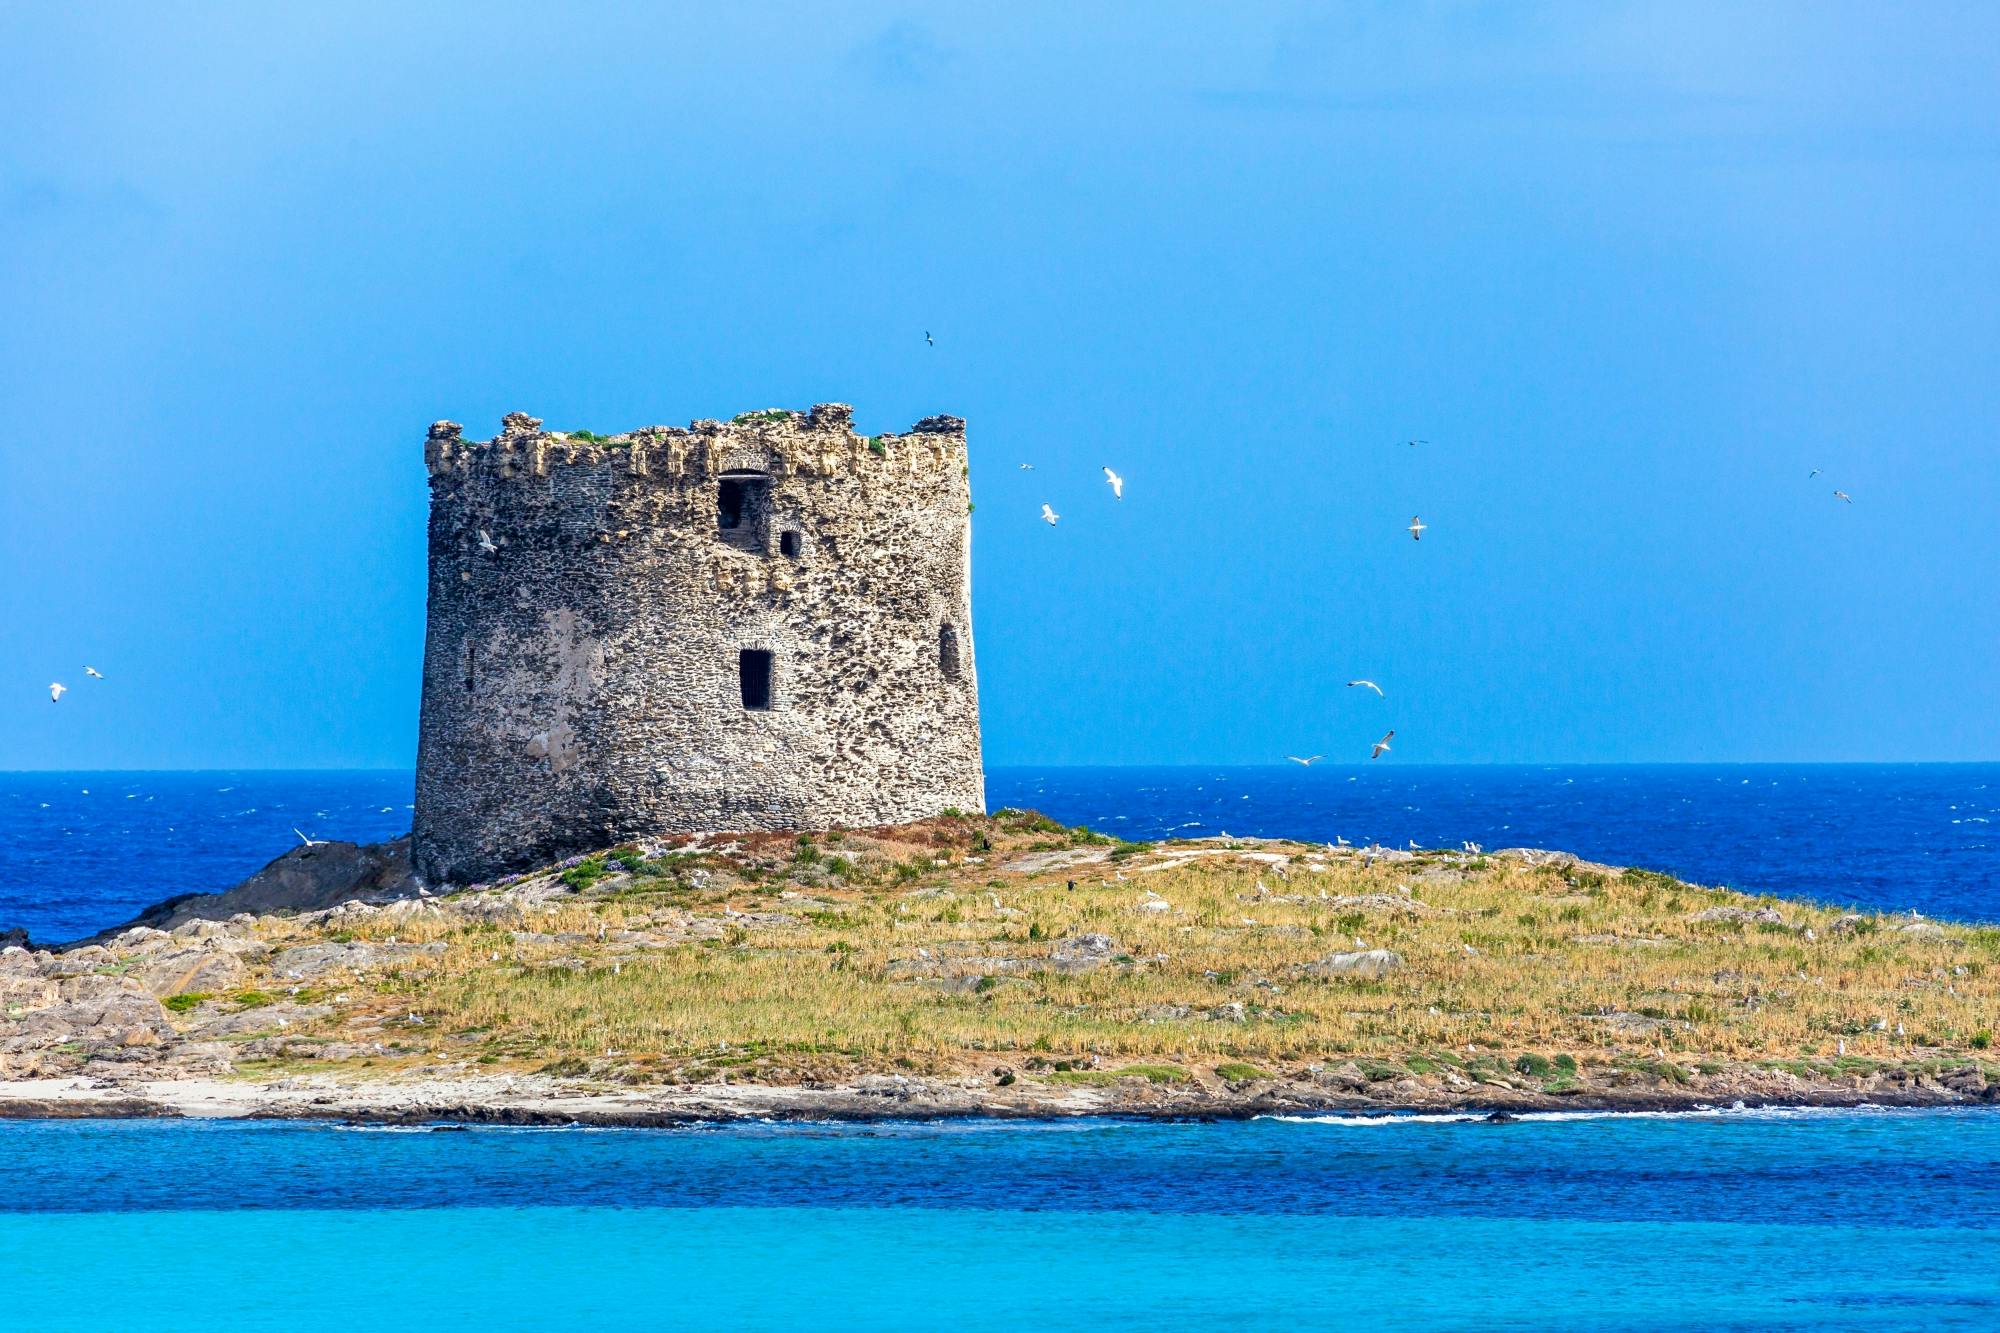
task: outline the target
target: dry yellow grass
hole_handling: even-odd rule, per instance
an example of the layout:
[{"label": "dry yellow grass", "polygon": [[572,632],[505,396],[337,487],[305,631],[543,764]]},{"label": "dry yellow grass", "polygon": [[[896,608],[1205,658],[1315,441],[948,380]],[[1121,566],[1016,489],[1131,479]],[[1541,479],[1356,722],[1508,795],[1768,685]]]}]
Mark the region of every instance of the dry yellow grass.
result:
[{"label": "dry yellow grass", "polygon": [[[1032,817],[964,818],[810,844],[766,836],[726,854],[664,855],[551,901],[476,919],[453,907],[372,916],[344,927],[340,939],[443,942],[445,951],[339,984],[348,1000],[319,1030],[330,1036],[375,1023],[414,1053],[658,1078],[698,1078],[727,1071],[783,1080],[875,1068],[949,1069],[1041,1058],[1266,1065],[1368,1058],[1415,1070],[1528,1053],[1602,1061],[1740,1062],[1986,1060],[2000,1008],[2000,930],[1882,917],[1701,888],[1644,872],[1441,853],[1365,864],[1361,855],[1277,842],[1096,847]],[[1393,950],[1402,964],[1377,980],[1315,974],[1314,963],[1361,948]],[[1008,862],[1069,849],[1110,859],[1069,866],[1010,868]],[[1064,968],[1051,954],[1075,951],[1084,935],[1109,936],[1102,959]],[[1782,921],[1697,921],[1705,910],[1769,907]],[[280,929],[280,945],[327,937],[327,930]],[[596,861],[570,873],[589,881]]]}]

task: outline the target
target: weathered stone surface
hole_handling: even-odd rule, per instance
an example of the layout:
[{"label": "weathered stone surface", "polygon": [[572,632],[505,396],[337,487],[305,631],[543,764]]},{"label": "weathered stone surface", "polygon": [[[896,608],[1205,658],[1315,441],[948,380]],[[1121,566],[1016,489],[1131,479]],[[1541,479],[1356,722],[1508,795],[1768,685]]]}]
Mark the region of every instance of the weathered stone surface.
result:
[{"label": "weathered stone surface", "polygon": [[190,992],[214,993],[238,988],[244,982],[246,971],[242,962],[232,953],[224,949],[210,948],[178,949],[151,957],[133,969],[131,973],[152,995],[160,998]]},{"label": "weathered stone surface", "polygon": [[1049,964],[1058,970],[1069,971],[1086,971],[1101,965],[1112,958],[1118,947],[1112,937],[1099,933],[1087,933],[1057,940],[1049,953]]},{"label": "weathered stone surface", "polygon": [[28,1074],[75,1059],[95,1056],[117,1058],[133,1048],[154,1048],[171,1039],[172,1033],[161,1005],[133,978],[91,974],[54,978],[8,975],[0,978],[6,994],[0,1004],[0,1075]]},{"label": "weathered stone surface", "polygon": [[1750,909],[1732,906],[1717,906],[1692,913],[1688,919],[1696,923],[1781,924],[1784,918],[1775,908],[1765,907]]},{"label": "weathered stone surface", "polygon": [[1303,968],[1310,975],[1333,977],[1379,978],[1402,966],[1404,960],[1400,954],[1386,949],[1368,949],[1359,951],[1335,953]]},{"label": "weathered stone surface", "polygon": [[272,959],[270,965],[274,977],[288,981],[316,980],[339,971],[363,971],[369,968],[422,956],[436,956],[446,951],[443,944],[398,944],[353,942],[311,944],[283,950]]},{"label": "weathered stone surface", "polygon": [[[883,825],[983,805],[969,584],[969,499],[962,420],[928,417],[907,435],[858,436],[846,405],[821,404],[809,414],[775,411],[595,440],[546,431],[536,419],[513,413],[493,441],[468,442],[451,422],[433,426],[426,452],[432,487],[429,606],[414,836],[416,870],[429,882],[463,884],[648,834],[679,831]],[[762,671],[745,653],[770,654],[768,700],[743,683]]]}]

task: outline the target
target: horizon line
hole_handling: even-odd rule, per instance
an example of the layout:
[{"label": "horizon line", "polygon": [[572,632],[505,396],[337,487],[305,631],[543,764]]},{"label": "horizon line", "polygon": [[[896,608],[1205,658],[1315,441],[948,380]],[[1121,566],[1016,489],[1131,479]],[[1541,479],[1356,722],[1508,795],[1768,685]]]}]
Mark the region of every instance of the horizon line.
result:
[{"label": "horizon line", "polygon": [[[1684,768],[1843,768],[2000,766],[2000,758],[1963,760],[1676,760],[1521,761],[1509,760],[1411,761],[1390,766],[1370,765],[1367,760],[1318,761],[1312,766],[1342,771],[1357,770],[1388,773],[1407,769],[1432,770],[1481,768],[1552,769]],[[346,774],[415,775],[415,764],[406,767],[344,766],[271,767],[248,765],[176,768],[0,768],[0,776],[258,774]],[[1008,763],[981,765],[984,772],[1031,770],[1053,771],[1259,769],[1282,770],[1298,766],[1291,762],[1180,761],[1128,763]]]}]

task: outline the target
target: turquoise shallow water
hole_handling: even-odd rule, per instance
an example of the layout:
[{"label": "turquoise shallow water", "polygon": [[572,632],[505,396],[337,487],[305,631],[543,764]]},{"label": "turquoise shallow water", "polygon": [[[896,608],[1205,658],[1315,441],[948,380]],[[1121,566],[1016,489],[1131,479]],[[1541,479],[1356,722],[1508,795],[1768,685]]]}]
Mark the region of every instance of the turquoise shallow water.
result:
[{"label": "turquoise shallow water", "polygon": [[0,1125],[0,1327],[26,1329],[744,1329],[863,1326],[883,1329],[1364,1327],[1368,1328],[1781,1329],[1990,1328],[2000,1316],[2000,1115],[1865,1112],[1532,1120],[1516,1124],[1299,1122],[739,1128],[703,1131],[377,1131],[318,1125],[47,1123]]}]

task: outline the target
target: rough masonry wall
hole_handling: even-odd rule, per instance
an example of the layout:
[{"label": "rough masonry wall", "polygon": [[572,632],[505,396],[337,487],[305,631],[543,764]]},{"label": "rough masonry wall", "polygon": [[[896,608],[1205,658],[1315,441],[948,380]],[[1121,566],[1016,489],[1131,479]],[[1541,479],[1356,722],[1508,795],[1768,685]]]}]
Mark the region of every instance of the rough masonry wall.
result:
[{"label": "rough masonry wall", "polygon": [[[933,416],[903,435],[856,436],[846,405],[822,404],[808,413],[770,412],[596,440],[571,438],[515,413],[495,440],[468,443],[451,422],[433,426],[426,450],[432,485],[429,606],[412,860],[429,882],[463,884],[646,834],[676,831],[864,826],[926,817],[946,808],[984,809],[970,614],[970,533],[964,421]],[[770,706],[745,708],[739,656],[746,648],[772,654]]]}]

